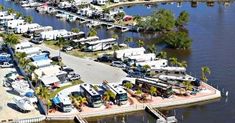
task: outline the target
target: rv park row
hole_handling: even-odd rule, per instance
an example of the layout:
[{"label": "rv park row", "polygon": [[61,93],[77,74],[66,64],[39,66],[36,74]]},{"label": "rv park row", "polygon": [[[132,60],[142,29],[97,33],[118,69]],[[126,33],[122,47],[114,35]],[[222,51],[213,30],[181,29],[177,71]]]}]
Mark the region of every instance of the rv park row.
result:
[{"label": "rv park row", "polygon": [[[187,74],[185,67],[180,67],[165,59],[157,58],[155,54],[146,52],[145,48],[141,47],[135,48],[126,47],[125,49],[115,50],[98,58],[94,61],[75,57],[60,51],[61,49],[56,50],[46,47],[46,45],[40,43],[50,40],[60,40],[55,42],[69,41],[69,45],[63,48],[66,52],[73,45],[72,49],[77,48],[82,49],[82,52],[102,52],[106,50],[114,48],[115,45],[118,45],[114,38],[106,39],[101,39],[95,36],[84,38],[85,33],[81,32],[72,32],[64,30],[54,30],[49,26],[43,27],[35,23],[25,23],[24,20],[15,19],[15,15],[2,11],[0,14],[0,23],[6,32],[10,32],[27,35],[30,39],[13,45],[5,44],[1,45],[0,63],[1,69],[1,98],[5,101],[0,102],[1,109],[0,111],[3,116],[1,120],[9,121],[9,119],[16,121],[29,118],[37,117],[41,119],[44,115],[49,119],[55,119],[59,117],[71,117],[78,115],[85,117],[91,117],[142,110],[147,106],[156,108],[183,105],[191,103],[195,103],[212,99],[219,98],[221,95],[219,91],[204,82],[200,79]],[[202,79],[206,81],[206,75],[202,72]],[[110,62],[111,66],[99,62]],[[3,42],[7,42],[5,39]]]}]

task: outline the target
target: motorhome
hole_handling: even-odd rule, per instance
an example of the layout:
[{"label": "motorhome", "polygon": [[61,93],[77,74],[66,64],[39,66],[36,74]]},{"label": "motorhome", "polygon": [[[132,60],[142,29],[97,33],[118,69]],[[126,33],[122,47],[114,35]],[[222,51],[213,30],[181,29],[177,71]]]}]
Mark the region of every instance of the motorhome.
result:
[{"label": "motorhome", "polygon": [[128,57],[133,56],[143,55],[145,51],[145,48],[141,47],[139,48],[131,48],[120,50],[115,51],[114,53],[114,57],[118,59],[123,60]]},{"label": "motorhome", "polygon": [[6,11],[0,11],[0,17],[3,17],[8,15],[8,12]]},{"label": "motorhome", "polygon": [[8,28],[13,29],[14,29],[18,26],[26,24],[24,20],[20,19],[15,19],[17,20],[13,20],[5,22],[4,26],[8,29]]},{"label": "motorhome", "polygon": [[164,59],[155,59],[157,60],[149,61],[139,62],[135,62],[135,65],[138,66],[143,66],[148,65],[150,68],[152,70],[160,68],[165,67],[168,65],[168,60]]},{"label": "motorhome", "polygon": [[83,45],[87,42],[91,42],[99,40],[99,37],[97,36],[90,36],[92,37],[88,37],[77,39],[72,40],[72,43],[77,46],[79,46]]},{"label": "motorhome", "polygon": [[85,97],[86,97],[87,100],[89,104],[93,107],[100,107],[102,104],[101,96],[94,88],[91,84],[83,84],[79,86],[81,87],[80,88],[81,94]]},{"label": "motorhome", "polygon": [[53,27],[51,26],[41,26],[41,27],[30,29],[29,29],[27,33],[36,35],[37,34],[38,34],[45,31],[52,31],[53,29]]},{"label": "motorhome", "polygon": [[27,48],[22,50],[16,51],[19,52],[26,53],[27,57],[29,58],[37,54],[40,54],[42,50],[40,49],[42,48],[36,47],[30,47],[32,48]]},{"label": "motorhome", "polygon": [[141,84],[141,86],[143,90],[143,91],[148,92],[149,92],[150,88],[151,86],[152,88],[152,86],[157,88],[158,92],[159,92],[161,93],[157,95],[160,95],[164,97],[168,97],[172,95],[173,93],[172,86],[165,83],[160,82],[162,81],[157,81],[145,79],[138,78],[137,80],[136,78],[135,84],[136,86],[140,86]]},{"label": "motorhome", "polygon": [[192,77],[192,76],[187,74],[186,72],[186,68],[182,67],[171,67],[167,66],[169,67],[164,67],[153,70],[157,73],[158,78],[162,80],[163,81],[176,81],[181,82],[188,81],[192,83],[192,84],[196,86],[200,86],[200,80],[196,79],[198,78]]},{"label": "motorhome", "polygon": [[68,96],[66,95],[62,95],[58,94],[57,96],[52,99],[53,104],[60,108],[61,111],[64,112],[71,112],[73,108],[72,109],[72,104]]},{"label": "motorhome", "polygon": [[40,33],[40,38],[43,40],[55,40],[59,37],[61,37],[68,34],[69,32],[67,30],[63,29],[59,30],[45,31]]},{"label": "motorhome", "polygon": [[17,26],[15,29],[15,33],[20,33],[18,34],[25,33],[29,30],[32,29],[34,29],[40,27],[40,25],[36,23],[31,23],[33,24],[28,24]]},{"label": "motorhome", "polygon": [[109,90],[110,91],[115,95],[115,99],[116,103],[120,105],[124,105],[126,104],[128,100],[127,93],[123,88],[123,87],[117,84],[106,82],[108,81],[104,81],[102,84],[102,85],[105,90]]},{"label": "motorhome", "polygon": [[104,50],[111,49],[113,45],[117,44],[116,39],[112,38],[108,38],[110,39],[104,39],[96,41],[90,42],[86,42],[85,45],[85,49],[83,50],[88,51],[95,51]]},{"label": "motorhome", "polygon": [[136,62],[140,62],[153,61],[156,59],[156,55],[153,53],[149,53],[145,54],[137,55],[133,56],[129,56],[123,60],[126,61],[128,63],[130,64],[128,65],[132,65],[136,63]]}]

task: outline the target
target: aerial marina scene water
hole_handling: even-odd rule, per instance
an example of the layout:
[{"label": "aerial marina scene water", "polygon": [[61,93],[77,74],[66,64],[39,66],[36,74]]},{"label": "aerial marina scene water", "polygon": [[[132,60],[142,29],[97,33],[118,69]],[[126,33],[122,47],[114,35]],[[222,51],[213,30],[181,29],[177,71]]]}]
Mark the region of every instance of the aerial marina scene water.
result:
[{"label": "aerial marina scene water", "polygon": [[71,1],[61,0],[0,0],[0,100],[0,122],[23,122],[62,123],[66,122],[95,123],[173,123],[177,122],[188,123],[210,123],[233,122],[233,88],[235,61],[233,57],[235,32],[234,3],[228,0],[208,1],[197,1],[135,0],[124,1],[114,0],[75,0]]}]

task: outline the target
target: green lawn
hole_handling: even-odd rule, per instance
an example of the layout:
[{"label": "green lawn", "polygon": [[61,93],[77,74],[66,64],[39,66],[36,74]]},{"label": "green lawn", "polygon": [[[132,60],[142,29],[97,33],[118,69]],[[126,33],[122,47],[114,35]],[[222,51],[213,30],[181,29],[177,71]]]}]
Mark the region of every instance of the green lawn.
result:
[{"label": "green lawn", "polygon": [[70,85],[68,85],[61,87],[50,93],[50,99],[54,98],[56,95],[57,94],[61,91],[65,89],[73,86],[76,85],[83,83],[83,81],[81,80],[75,80],[73,81],[72,81]]}]

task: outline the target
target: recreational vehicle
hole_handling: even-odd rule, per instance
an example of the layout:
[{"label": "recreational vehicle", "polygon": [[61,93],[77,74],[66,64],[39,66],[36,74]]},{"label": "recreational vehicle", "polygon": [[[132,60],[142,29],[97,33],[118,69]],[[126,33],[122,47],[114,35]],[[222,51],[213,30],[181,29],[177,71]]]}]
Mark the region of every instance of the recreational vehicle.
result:
[{"label": "recreational vehicle", "polygon": [[66,95],[60,95],[58,94],[57,96],[52,99],[54,105],[55,105],[61,109],[63,113],[64,112],[71,112],[73,108],[72,109],[72,104],[68,96]]},{"label": "recreational vehicle", "polygon": [[21,19],[16,19],[18,20],[13,20],[5,22],[4,26],[8,29],[8,28],[13,29],[14,29],[18,26],[26,24],[25,23],[25,21]]},{"label": "recreational vehicle", "polygon": [[100,107],[102,104],[101,96],[94,88],[91,84],[83,84],[79,86],[81,87],[80,88],[81,94],[85,97],[86,97],[87,100],[89,104],[93,107]]},{"label": "recreational vehicle", "polygon": [[113,45],[117,44],[116,39],[112,38],[108,38],[110,39],[106,39],[90,42],[86,42],[85,45],[85,49],[83,50],[88,51],[95,51],[104,50],[111,49]]},{"label": "recreational vehicle", "polygon": [[127,93],[123,88],[122,86],[115,84],[109,83],[106,81],[105,80],[102,84],[102,85],[105,90],[109,90],[110,91],[114,94],[115,94],[115,99],[117,104],[121,105],[125,105],[126,104],[128,100]]},{"label": "recreational vehicle", "polygon": [[159,93],[157,93],[163,97],[168,97],[172,95],[173,93],[172,87],[171,85],[167,85],[167,84],[160,82],[162,81],[157,81],[145,79],[138,78],[140,79],[136,79],[135,84],[137,86],[141,86],[143,90],[143,91],[148,92],[149,92],[151,86],[156,87]]},{"label": "recreational vehicle", "polygon": [[168,65],[168,60],[164,59],[156,59],[158,60],[151,61],[137,62],[134,64],[137,66],[143,66],[148,65],[149,66],[151,70],[160,68],[165,67]]},{"label": "recreational vehicle", "polygon": [[30,29],[26,32],[29,34],[36,35],[40,33],[45,31],[49,31],[53,30],[53,27],[49,26],[43,26],[41,27]]},{"label": "recreational vehicle", "polygon": [[19,52],[28,48],[32,48],[33,46],[31,43],[27,42],[22,42],[20,43],[15,45],[15,51],[18,52]]},{"label": "recreational vehicle", "polygon": [[50,66],[52,61],[50,59],[46,59],[44,60],[36,61],[32,62],[33,65],[38,68],[42,68],[45,67]]},{"label": "recreational vehicle", "polygon": [[145,48],[141,47],[139,48],[131,48],[120,50],[115,51],[114,53],[114,57],[118,59],[123,60],[128,57],[133,56],[139,55],[143,55],[145,51]]},{"label": "recreational vehicle", "polygon": [[6,16],[0,17],[0,24],[3,25],[5,24],[3,23],[7,23],[5,22],[13,20],[16,18],[12,15],[8,15]]},{"label": "recreational vehicle", "polygon": [[67,30],[63,29],[59,30],[45,31],[40,33],[40,38],[44,40],[55,40],[59,37],[63,37],[64,35],[68,35],[69,32]]},{"label": "recreational vehicle", "polygon": [[15,33],[20,33],[18,34],[25,33],[29,30],[32,29],[34,29],[40,27],[40,25],[36,23],[31,23],[33,24],[28,24],[17,26],[15,29]]}]

